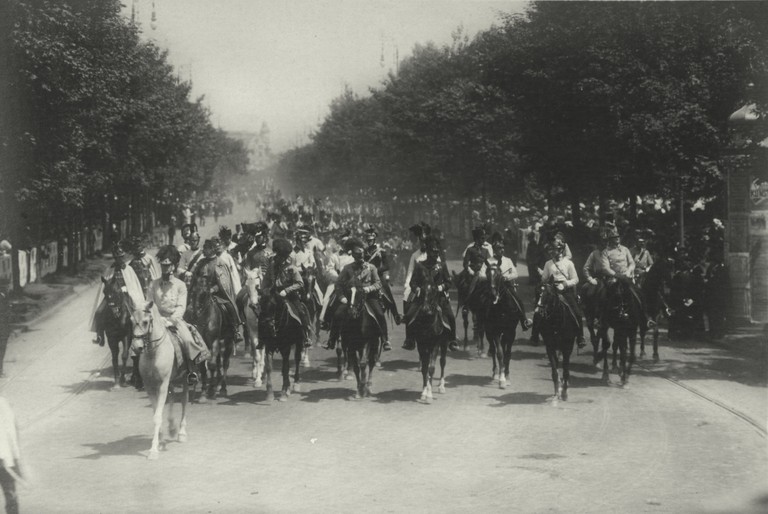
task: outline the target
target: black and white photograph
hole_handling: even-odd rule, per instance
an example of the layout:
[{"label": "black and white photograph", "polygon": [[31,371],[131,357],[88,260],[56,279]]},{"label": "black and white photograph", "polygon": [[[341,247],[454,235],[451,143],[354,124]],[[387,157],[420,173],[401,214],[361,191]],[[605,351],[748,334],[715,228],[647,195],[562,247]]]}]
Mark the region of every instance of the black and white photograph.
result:
[{"label": "black and white photograph", "polygon": [[768,1],[259,0],[0,0],[0,485],[6,514],[175,513],[637,513],[754,514],[768,512]]}]

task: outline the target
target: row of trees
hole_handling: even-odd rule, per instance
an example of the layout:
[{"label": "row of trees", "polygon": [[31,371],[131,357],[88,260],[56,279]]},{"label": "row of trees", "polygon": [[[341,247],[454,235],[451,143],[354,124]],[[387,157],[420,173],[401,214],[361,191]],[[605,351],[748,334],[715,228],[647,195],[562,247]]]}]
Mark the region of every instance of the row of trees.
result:
[{"label": "row of trees", "polygon": [[120,0],[14,0],[0,3],[0,157],[2,206],[0,234],[20,242],[67,234],[83,224],[113,221],[143,212],[138,230],[146,230],[149,209],[208,190],[226,181],[224,177],[246,173],[248,157],[245,147],[213,126],[202,98],[190,99],[191,83],[179,80],[165,53],[152,43],[141,40],[138,26],[122,16]]},{"label": "row of trees", "polygon": [[727,120],[732,111],[751,101],[763,112],[768,104],[768,5],[762,2],[534,2],[523,15],[501,15],[500,23],[471,39],[457,29],[451,46],[418,45],[399,70],[363,98],[348,90],[331,104],[330,112],[309,145],[286,153],[279,171],[299,183],[334,191],[393,184],[412,192],[453,192],[459,195],[543,195],[577,209],[580,201],[648,194],[673,195],[684,189],[692,199],[723,192],[723,178],[718,164],[723,150],[730,144]]}]

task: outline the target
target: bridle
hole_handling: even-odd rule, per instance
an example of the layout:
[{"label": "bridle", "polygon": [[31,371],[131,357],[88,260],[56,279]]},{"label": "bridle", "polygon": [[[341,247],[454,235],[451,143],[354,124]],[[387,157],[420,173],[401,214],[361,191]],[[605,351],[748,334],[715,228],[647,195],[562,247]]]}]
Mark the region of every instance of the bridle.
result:
[{"label": "bridle", "polygon": [[[137,336],[134,331],[133,338],[139,337],[144,343],[144,347],[147,352],[151,353],[158,347],[160,342],[168,335],[167,331],[163,331],[160,337],[156,339],[152,339],[151,333],[152,334],[154,326],[154,317],[151,311],[146,314],[149,318],[148,328],[142,335]],[[134,318],[134,327],[139,325]]]}]

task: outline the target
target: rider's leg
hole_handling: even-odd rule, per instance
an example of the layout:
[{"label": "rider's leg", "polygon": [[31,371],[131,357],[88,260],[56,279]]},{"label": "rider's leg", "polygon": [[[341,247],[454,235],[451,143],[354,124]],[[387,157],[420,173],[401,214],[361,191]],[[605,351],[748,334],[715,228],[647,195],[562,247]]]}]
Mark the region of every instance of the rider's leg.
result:
[{"label": "rider's leg", "polygon": [[334,312],[331,324],[328,342],[324,347],[326,349],[334,349],[338,342],[342,325],[348,309],[348,305],[343,303],[339,303]]},{"label": "rider's leg", "polygon": [[179,341],[182,354],[187,375],[187,383],[191,385],[197,382],[198,378],[195,368],[195,363],[206,348],[199,348],[197,343],[186,323],[182,321],[175,324],[175,329],[179,337]]},{"label": "rider's leg", "polygon": [[[408,323],[409,320],[406,319],[405,334],[405,339],[402,348],[407,350],[411,350],[415,349],[416,345],[414,340],[413,340],[410,327]],[[410,306],[410,302],[403,301],[403,312],[405,316]]]},{"label": "rider's leg", "polygon": [[523,331],[527,331],[532,326],[532,322],[527,316],[524,303],[522,301],[519,297],[514,289],[511,289],[512,295],[520,311],[522,319],[521,326]]},{"label": "rider's leg", "polygon": [[449,350],[454,351],[459,351],[459,346],[458,342],[456,338],[456,320],[452,309],[451,308],[450,302],[446,296],[441,299],[441,309],[443,313],[451,328],[450,329]]},{"label": "rider's leg", "polygon": [[381,301],[377,299],[368,299],[367,304],[373,312],[381,329],[381,336],[383,340],[383,350],[387,351],[391,350],[391,344],[388,335],[388,327],[386,318]]},{"label": "rider's leg", "polygon": [[106,299],[103,297],[94,314],[93,320],[92,322],[91,331],[96,333],[96,338],[92,342],[101,346],[104,346],[105,341],[105,337],[103,325],[102,321],[103,313],[106,307]]},{"label": "rider's leg", "polygon": [[583,312],[576,298],[575,292],[571,289],[565,292],[564,297],[575,315],[578,325],[577,344],[580,349],[586,346],[584,335]]}]

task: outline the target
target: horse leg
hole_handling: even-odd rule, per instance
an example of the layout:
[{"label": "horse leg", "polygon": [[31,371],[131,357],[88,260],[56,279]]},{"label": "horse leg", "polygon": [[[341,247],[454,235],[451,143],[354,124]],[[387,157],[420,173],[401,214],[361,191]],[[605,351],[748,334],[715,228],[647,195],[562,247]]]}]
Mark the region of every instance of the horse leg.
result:
[{"label": "horse leg", "polygon": [[[367,344],[363,344],[361,348],[358,353],[358,360],[360,371],[359,391],[362,397],[368,396],[367,391],[367,386],[369,378],[368,365],[369,367],[369,356],[367,350]],[[375,366],[375,360],[374,363]]]},{"label": "horse leg", "polygon": [[189,399],[189,387],[185,379],[182,386],[181,409],[181,419],[180,421],[177,439],[179,442],[183,443],[187,441],[188,437],[186,429],[187,419],[187,406]]},{"label": "horse leg", "polygon": [[279,398],[279,401],[287,401],[290,394],[290,354],[291,346],[289,345],[281,349],[282,365],[282,376],[283,380],[281,392],[283,392]]},{"label": "horse leg", "polygon": [[619,352],[620,346],[620,337],[616,334],[620,331],[615,329],[614,334],[614,341],[612,345],[612,372],[616,374],[620,373],[619,368],[617,362],[617,356]]},{"label": "horse leg", "polygon": [[607,335],[607,329],[604,329],[602,340],[602,367],[602,379],[607,385],[609,382],[609,374],[608,359],[609,351],[611,343]]},{"label": "horse leg", "polygon": [[113,387],[117,387],[120,383],[120,374],[118,362],[118,356],[120,343],[120,339],[115,338],[114,342],[109,336],[107,336],[109,348],[110,348],[112,364],[113,368],[114,380]]},{"label": "horse leg", "polygon": [[161,434],[161,429],[163,418],[163,413],[168,391],[170,377],[166,377],[159,386],[152,387],[153,391],[148,391],[154,412],[153,417],[154,427],[152,443],[148,456],[148,460],[156,460],[159,456],[159,446]]},{"label": "horse leg", "polygon": [[629,344],[627,349],[628,353],[623,382],[624,386],[628,383],[630,374],[631,374],[632,367],[635,362],[636,358],[636,345],[637,341],[635,333],[629,335],[627,343]]},{"label": "horse leg", "polygon": [[489,355],[491,356],[492,364],[492,381],[499,380],[500,368],[497,358],[496,346],[498,342],[498,334],[490,332],[486,334],[489,346]]},{"label": "horse leg", "polygon": [[653,328],[653,362],[659,362],[660,358],[658,350],[659,331],[658,324],[660,316],[656,319],[656,324]]},{"label": "horse leg", "polygon": [[342,348],[341,343],[337,343],[336,347],[337,365],[337,380],[342,381],[344,377],[344,357]]},{"label": "horse leg", "polygon": [[468,324],[469,326],[468,317],[468,310],[465,305],[465,307],[462,307],[462,315],[464,334],[464,348],[465,350],[468,343]]},{"label": "horse leg", "polygon": [[262,385],[262,381],[264,370],[264,349],[257,349],[256,347],[257,343],[254,343],[252,347],[252,376],[254,384],[254,388],[258,388]]},{"label": "horse leg", "polygon": [[358,354],[357,350],[352,350],[348,352],[348,360],[351,365],[355,375],[356,379],[356,388],[355,392],[354,399],[357,400],[362,398],[362,393],[360,373],[360,364],[358,358]]},{"label": "horse leg", "polygon": [[[169,386],[167,396],[167,405],[166,409],[168,421],[168,437],[173,440],[178,434],[175,424],[174,410],[175,390],[173,382],[169,382]],[[172,372],[171,377],[175,376],[177,371],[174,365]]]},{"label": "horse leg", "polygon": [[447,349],[447,342],[443,341],[440,345],[440,361],[441,373],[440,380],[438,388],[438,392],[442,394],[446,393],[445,386],[445,372]]},{"label": "horse leg", "polygon": [[515,338],[515,332],[513,328],[511,334],[508,338],[506,333],[502,335],[503,363],[503,371],[506,383],[505,386],[510,383],[510,366],[512,345],[513,345]]},{"label": "horse leg", "polygon": [[573,350],[574,338],[570,338],[567,343],[562,352],[562,374],[560,398],[564,401],[567,401],[568,397],[568,389],[570,378],[569,370],[570,362],[570,358]]},{"label": "horse leg", "polygon": [[368,397],[372,396],[372,378],[374,369],[376,368],[378,364],[379,350],[381,342],[379,337],[377,336],[373,343],[369,343],[365,348],[367,361],[368,361],[368,372],[365,383],[364,396]]},{"label": "horse leg", "polygon": [[120,377],[120,386],[124,388],[127,384],[127,380],[126,378],[128,367],[128,361],[130,357],[130,352],[131,340],[130,336],[126,336],[123,340],[123,349],[121,355],[122,359],[122,363]]},{"label": "horse leg", "polygon": [[423,381],[423,386],[422,393],[420,399],[425,402],[429,402],[428,397],[428,391],[427,387],[428,385],[429,375],[430,353],[420,346],[419,350],[421,369]]},{"label": "horse leg", "polygon": [[220,389],[220,393],[225,397],[229,396],[228,395],[227,386],[227,375],[230,364],[231,357],[234,352],[235,345],[233,340],[232,345],[227,345],[224,351],[223,359],[222,372],[222,380]]},{"label": "horse leg", "polygon": [[553,381],[554,391],[553,400],[559,399],[560,385],[560,379],[558,369],[558,364],[557,351],[550,343],[547,347],[547,354],[551,369],[551,377]]},{"label": "horse leg", "polygon": [[619,347],[620,361],[619,373],[622,387],[626,382],[627,357],[627,353],[628,339],[629,335],[622,329],[621,335],[615,337],[616,341]]},{"label": "horse leg", "polygon": [[266,382],[266,401],[271,402],[274,400],[274,395],[273,386],[271,378],[273,362],[273,356],[274,350],[265,350],[265,369],[264,373]]},{"label": "horse leg", "polygon": [[[294,345],[295,372],[293,384],[292,388],[293,392],[300,392],[301,388],[300,381],[300,368],[304,360],[303,356],[307,354],[304,350],[303,344],[304,344],[303,340],[299,344]],[[306,364],[308,366],[308,359]]]},{"label": "horse leg", "polygon": [[436,364],[437,357],[440,345],[436,343],[433,346],[430,352],[429,359],[429,373],[427,387],[427,398],[430,403],[433,400],[432,387],[432,382],[434,375]]}]

